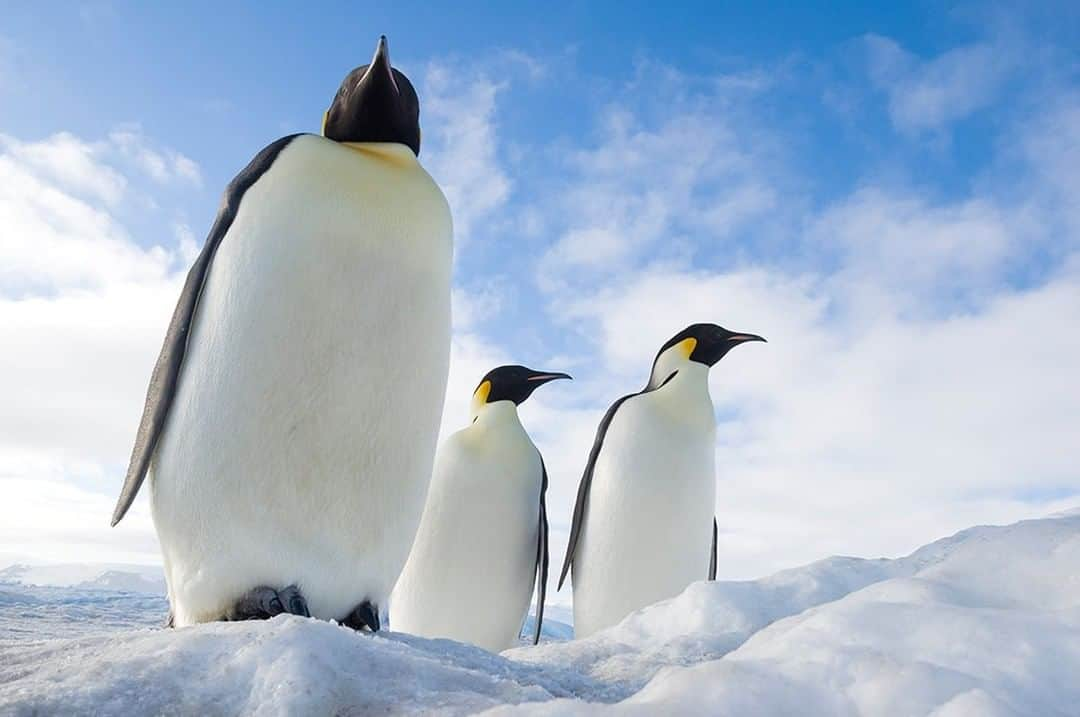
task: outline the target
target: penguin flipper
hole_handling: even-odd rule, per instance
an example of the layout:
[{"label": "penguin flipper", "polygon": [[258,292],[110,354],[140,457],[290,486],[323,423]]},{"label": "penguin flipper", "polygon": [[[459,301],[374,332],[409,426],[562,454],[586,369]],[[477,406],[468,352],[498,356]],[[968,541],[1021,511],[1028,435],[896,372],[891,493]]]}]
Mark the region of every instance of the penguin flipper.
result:
[{"label": "penguin flipper", "polygon": [[717,550],[718,528],[716,517],[714,517],[712,533],[712,539],[708,579],[710,581],[715,581],[716,577],[717,563]]},{"label": "penguin flipper", "polygon": [[568,545],[557,588],[560,591],[571,567],[583,524],[585,511],[596,461],[600,453],[606,433],[617,409],[627,400],[646,391],[625,395],[611,405],[601,421],[582,477],[579,486],[573,514],[571,530]]},{"label": "penguin flipper", "polygon": [[549,527],[546,506],[546,492],[548,485],[548,477],[545,464],[541,455],[542,479],[540,497],[539,522],[536,569],[537,573],[537,603],[533,642],[534,645],[539,643],[541,633],[546,595],[546,586],[548,577],[549,559],[548,539]]},{"label": "penguin flipper", "polygon": [[150,379],[143,411],[125,480],[110,523],[113,527],[123,518],[137,494],[145,478],[151,459],[174,397],[187,345],[188,334],[196,312],[200,295],[218,246],[235,219],[243,195],[271,166],[280,153],[299,133],[277,140],[261,150],[245,168],[228,185],[213,225],[202,250],[189,271],[167,331],[164,342]]}]

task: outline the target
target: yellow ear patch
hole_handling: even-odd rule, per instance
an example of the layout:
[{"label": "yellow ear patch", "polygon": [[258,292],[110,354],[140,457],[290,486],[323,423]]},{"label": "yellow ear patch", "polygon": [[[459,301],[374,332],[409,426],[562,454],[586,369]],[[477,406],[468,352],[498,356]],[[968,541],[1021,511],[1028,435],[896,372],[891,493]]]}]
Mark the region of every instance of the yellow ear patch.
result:
[{"label": "yellow ear patch", "polygon": [[684,358],[689,359],[696,347],[698,342],[696,338],[687,338],[675,346],[683,357]]},{"label": "yellow ear patch", "polygon": [[328,111],[324,111],[322,121],[320,132],[321,135],[325,136],[325,130],[327,122],[328,116]]},{"label": "yellow ear patch", "polygon": [[492,387],[490,380],[486,380],[481,383],[474,393],[474,400],[478,405],[482,405],[486,403]]}]

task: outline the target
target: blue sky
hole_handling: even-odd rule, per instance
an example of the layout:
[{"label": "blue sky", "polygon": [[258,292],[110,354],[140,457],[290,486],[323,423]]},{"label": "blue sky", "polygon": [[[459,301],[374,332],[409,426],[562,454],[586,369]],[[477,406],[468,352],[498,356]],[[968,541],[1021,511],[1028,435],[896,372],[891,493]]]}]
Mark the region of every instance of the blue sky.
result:
[{"label": "blue sky", "polygon": [[52,559],[154,560],[154,544],[145,506],[118,530],[104,530],[136,423],[146,380],[182,275],[208,227],[223,187],[259,148],[285,133],[318,130],[322,113],[347,70],[368,60],[378,33],[388,34],[394,63],[411,77],[421,97],[422,159],[450,198],[457,229],[454,358],[444,428],[463,425],[468,391],[487,368],[508,360],[574,373],[575,384],[547,387],[522,411],[551,467],[554,537],[565,534],[575,485],[605,405],[644,382],[656,346],[688,322],[710,320],[771,339],[728,358],[714,370],[713,395],[717,405],[722,576],[747,577],[833,553],[897,554],[965,525],[1043,514],[1080,501],[1080,478],[1070,460],[1080,403],[1078,340],[1065,328],[1080,312],[1080,84],[1080,9],[1065,2],[1035,4],[839,3],[828,7],[698,3],[665,10],[648,3],[521,7],[323,4],[316,8],[118,3],[15,5],[0,28],[0,303],[0,342],[13,348],[0,362],[0,387],[12,402],[0,430],[0,480],[7,483],[0,553]]}]

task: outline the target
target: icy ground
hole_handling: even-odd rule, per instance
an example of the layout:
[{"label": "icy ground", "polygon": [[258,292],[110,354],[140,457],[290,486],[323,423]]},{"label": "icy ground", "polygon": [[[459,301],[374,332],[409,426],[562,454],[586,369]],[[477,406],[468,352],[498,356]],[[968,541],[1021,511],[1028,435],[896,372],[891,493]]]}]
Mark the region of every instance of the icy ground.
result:
[{"label": "icy ground", "polygon": [[[467,714],[490,710],[492,714],[571,714],[588,713],[748,715],[981,715],[1080,715],[1080,515],[1074,514],[1005,526],[972,528],[896,560],[832,558],[755,581],[693,584],[680,596],[631,616],[620,625],[581,641],[555,640],[494,655],[462,644],[392,633],[366,637],[329,623],[286,617],[262,623],[215,624],[175,631],[158,629],[165,601],[153,595],[57,585],[34,587],[24,575],[0,584],[0,714]],[[554,609],[551,636],[565,632],[566,610]]]}]

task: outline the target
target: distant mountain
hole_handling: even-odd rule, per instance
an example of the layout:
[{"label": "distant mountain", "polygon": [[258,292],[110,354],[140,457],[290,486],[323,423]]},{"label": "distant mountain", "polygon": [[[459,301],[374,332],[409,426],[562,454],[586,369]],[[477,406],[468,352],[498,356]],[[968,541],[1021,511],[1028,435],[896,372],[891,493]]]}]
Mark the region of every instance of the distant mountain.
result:
[{"label": "distant mountain", "polygon": [[[546,605],[544,620],[541,631],[541,638],[543,642],[573,639],[573,614],[571,608],[560,605]],[[532,643],[535,621],[535,614],[531,610],[527,617],[519,638],[520,644],[527,645]]]},{"label": "distant mountain", "polygon": [[0,571],[0,583],[40,586],[103,590],[158,595],[165,594],[165,584],[162,569],[158,566],[111,564],[57,564],[41,565],[15,564]]}]

